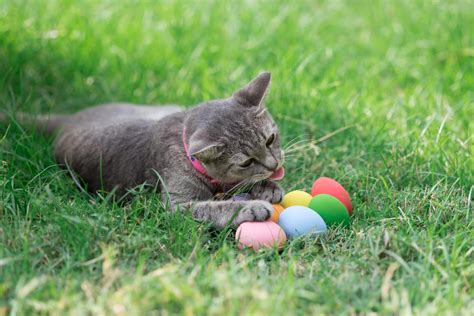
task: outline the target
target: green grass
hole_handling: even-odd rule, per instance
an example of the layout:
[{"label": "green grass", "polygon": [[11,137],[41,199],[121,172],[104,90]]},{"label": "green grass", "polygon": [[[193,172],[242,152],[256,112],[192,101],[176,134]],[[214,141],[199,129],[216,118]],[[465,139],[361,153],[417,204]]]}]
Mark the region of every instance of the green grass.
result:
[{"label": "green grass", "polygon": [[474,2],[469,0],[437,1],[408,0],[398,1],[159,1],[36,1],[6,0],[0,2],[0,106],[11,114],[18,111],[32,113],[69,112],[102,102],[118,100],[142,103],[177,103],[189,106],[208,99],[225,97],[262,70],[271,70],[274,78],[267,104],[278,122],[286,145],[298,141],[286,163],[285,189],[308,189],[320,174],[338,179],[351,193],[355,209],[350,230],[333,230],[320,240],[302,239],[289,242],[280,255],[272,250],[257,252],[236,250],[232,231],[217,232],[187,217],[167,213],[156,196],[138,193],[131,205],[123,206],[107,202],[106,196],[89,197],[78,191],[69,175],[55,165],[51,153],[51,143],[15,123],[0,126],[0,314],[136,314],[152,312],[167,314],[249,314],[272,315],[305,314],[469,314],[474,303],[473,145],[474,89]]}]

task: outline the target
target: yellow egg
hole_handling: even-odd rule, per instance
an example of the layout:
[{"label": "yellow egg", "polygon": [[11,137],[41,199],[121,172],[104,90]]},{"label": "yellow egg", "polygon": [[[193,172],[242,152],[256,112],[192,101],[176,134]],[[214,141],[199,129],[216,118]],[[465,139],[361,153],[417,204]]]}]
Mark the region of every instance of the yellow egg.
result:
[{"label": "yellow egg", "polygon": [[281,204],[284,208],[287,208],[291,206],[301,206],[308,207],[309,204],[312,198],[312,196],[308,193],[303,191],[297,190],[289,192],[285,195]]}]

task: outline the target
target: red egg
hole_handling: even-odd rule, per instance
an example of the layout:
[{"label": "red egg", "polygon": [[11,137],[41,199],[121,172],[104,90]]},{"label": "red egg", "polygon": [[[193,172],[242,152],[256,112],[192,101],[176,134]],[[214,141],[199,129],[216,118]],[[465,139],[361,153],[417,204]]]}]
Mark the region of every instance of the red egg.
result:
[{"label": "red egg", "polygon": [[311,195],[314,196],[321,194],[327,194],[332,196],[338,199],[347,209],[350,216],[352,213],[352,206],[350,197],[348,193],[338,182],[333,179],[325,177],[321,177],[314,182],[311,191]]}]

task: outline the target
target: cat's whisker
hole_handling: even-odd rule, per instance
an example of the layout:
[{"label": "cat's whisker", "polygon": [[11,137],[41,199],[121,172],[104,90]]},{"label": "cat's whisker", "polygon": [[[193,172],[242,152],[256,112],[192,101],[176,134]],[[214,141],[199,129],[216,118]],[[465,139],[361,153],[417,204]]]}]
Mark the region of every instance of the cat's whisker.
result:
[{"label": "cat's whisker", "polygon": [[296,149],[289,151],[287,155],[286,156],[286,157],[299,153],[303,152],[305,150],[301,150],[305,148],[296,148]]},{"label": "cat's whisker", "polygon": [[287,144],[286,146],[287,148],[295,145],[296,144],[310,140],[310,138],[303,138],[301,139],[300,139],[291,143],[292,144]]},{"label": "cat's whisker", "polygon": [[296,140],[303,138],[307,136],[310,136],[310,134],[308,133],[304,134],[300,134],[294,137],[287,142],[290,143]]},{"label": "cat's whisker", "polygon": [[239,183],[228,190],[227,189],[226,193],[232,194],[232,193],[237,191],[245,185],[245,183],[241,183],[243,182]]},{"label": "cat's whisker", "polygon": [[293,152],[317,147],[317,142],[315,141],[309,141],[308,143],[300,145],[294,147],[289,150],[285,151],[285,153],[293,153]]},{"label": "cat's whisker", "polygon": [[304,141],[304,139],[295,139],[292,141],[287,143],[282,147],[285,148],[289,148],[295,144],[299,142]]},{"label": "cat's whisker", "polygon": [[287,155],[291,155],[295,153],[296,152],[302,151],[300,149],[302,148],[298,147],[287,151],[285,151],[285,158]]},{"label": "cat's whisker", "polygon": [[303,139],[303,140],[298,141],[294,143],[289,146],[285,147],[284,148],[285,151],[290,150],[296,146],[300,144],[308,141],[307,139]]},{"label": "cat's whisker", "polygon": [[267,176],[263,175],[255,175],[252,177],[248,179],[243,180],[235,185],[225,192],[226,195],[231,195],[237,193],[241,188],[246,187],[246,191],[251,191],[255,186],[260,185],[261,185],[262,181],[267,179]]},{"label": "cat's whisker", "polygon": [[225,192],[227,194],[232,194],[232,193],[237,191],[247,185],[250,184],[248,179],[244,179]]},{"label": "cat's whisker", "polygon": [[253,182],[249,188],[249,191],[251,191],[255,186],[260,184],[260,182],[254,182],[254,184]]},{"label": "cat's whisker", "polygon": [[287,147],[293,144],[295,142],[300,140],[298,139],[301,139],[307,136],[310,136],[310,134],[301,134],[303,135],[299,135],[295,137],[294,138],[289,140],[286,144]]},{"label": "cat's whisker", "polygon": [[297,150],[290,152],[285,158],[285,159],[291,157],[298,155],[300,155],[304,153],[306,151]]},{"label": "cat's whisker", "polygon": [[300,157],[301,156],[295,153],[290,155],[289,154],[286,158],[285,156],[286,163],[288,161],[290,161],[296,157]]}]

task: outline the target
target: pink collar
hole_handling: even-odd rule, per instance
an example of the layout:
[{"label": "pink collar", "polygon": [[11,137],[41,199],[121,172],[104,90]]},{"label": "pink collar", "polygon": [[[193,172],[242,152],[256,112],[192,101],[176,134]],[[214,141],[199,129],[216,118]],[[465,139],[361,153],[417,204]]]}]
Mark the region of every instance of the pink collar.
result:
[{"label": "pink collar", "polygon": [[216,186],[222,184],[221,182],[209,176],[206,170],[196,157],[190,155],[186,138],[186,129],[187,128],[183,127],[182,138],[184,149],[187,157],[194,169],[196,170],[210,181],[210,183]]}]

